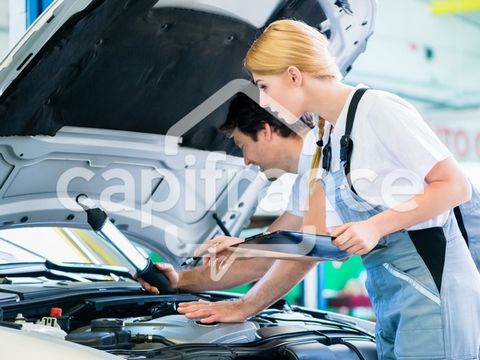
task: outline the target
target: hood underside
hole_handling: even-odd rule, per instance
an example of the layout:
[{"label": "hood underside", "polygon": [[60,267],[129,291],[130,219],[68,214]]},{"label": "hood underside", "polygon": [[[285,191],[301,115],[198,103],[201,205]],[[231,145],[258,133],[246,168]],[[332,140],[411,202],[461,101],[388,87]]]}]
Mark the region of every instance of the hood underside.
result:
[{"label": "hood underside", "polygon": [[[214,14],[178,8],[152,8],[157,1],[94,1],[88,8],[66,23],[50,40],[29,66],[28,72],[3,94],[0,103],[0,116],[3,120],[1,135],[53,135],[64,125],[165,134],[171,126],[230,80],[248,77],[242,69],[242,60],[250,42],[254,39],[257,29],[241,21]],[[184,138],[184,145],[207,149],[224,141],[224,135],[216,130],[226,116],[226,106],[216,114],[212,114],[199,131],[190,131],[196,135]],[[312,12],[318,21],[321,10],[316,1],[308,1],[300,7],[310,9],[317,3],[316,9]]]},{"label": "hood underside", "polygon": [[[156,0],[92,0],[85,8],[66,19],[62,14],[62,4],[57,7],[37,32],[48,32],[48,27],[59,26],[41,46],[35,43],[35,33],[24,43],[38,50],[19,52],[19,56],[0,73],[0,84],[3,91],[0,100],[1,136],[18,135],[53,135],[63,126],[112,129],[146,133],[165,134],[177,122],[231,80],[249,78],[241,63],[250,45],[263,28],[225,11],[209,11],[214,3],[219,8],[226,6],[214,1],[170,1],[165,4]],[[347,40],[334,25],[343,26],[344,22],[357,25],[364,32],[356,34],[356,48],[337,58],[344,73],[362,50],[370,31],[372,1],[355,1],[351,7],[348,1],[321,1],[317,0],[283,1],[278,0],[257,6],[247,1],[244,7],[251,6],[250,12],[255,12],[258,6],[266,20],[264,26],[276,19],[287,18],[299,19],[319,28],[334,42],[333,47],[338,52],[348,52],[340,43]],[[218,129],[225,119],[228,104],[222,104],[183,136],[183,145],[205,150],[222,150],[233,151],[233,145]],[[354,4],[361,14],[350,15],[344,9],[351,9]],[[10,82],[4,81],[16,75]]]}]

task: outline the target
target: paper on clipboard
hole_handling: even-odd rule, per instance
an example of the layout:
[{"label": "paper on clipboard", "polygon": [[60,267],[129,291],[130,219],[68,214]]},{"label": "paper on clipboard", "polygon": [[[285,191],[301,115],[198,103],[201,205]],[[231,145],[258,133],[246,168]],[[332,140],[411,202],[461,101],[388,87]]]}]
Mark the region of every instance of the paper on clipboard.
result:
[{"label": "paper on clipboard", "polygon": [[305,233],[288,231],[277,231],[272,233],[267,233],[254,236],[245,239],[245,241],[235,246],[235,252],[237,256],[248,257],[263,257],[294,260],[332,260],[334,261],[349,258],[351,254],[341,250],[332,244],[332,238],[330,235]]}]

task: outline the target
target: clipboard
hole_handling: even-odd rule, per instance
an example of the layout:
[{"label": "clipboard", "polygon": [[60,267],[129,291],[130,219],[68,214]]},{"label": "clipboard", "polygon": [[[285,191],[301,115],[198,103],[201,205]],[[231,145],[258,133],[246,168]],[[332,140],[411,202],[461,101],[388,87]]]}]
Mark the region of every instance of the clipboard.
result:
[{"label": "clipboard", "polygon": [[331,243],[334,237],[324,234],[314,234],[289,231],[277,231],[270,233],[264,233],[246,238],[243,242],[233,246],[237,255],[248,257],[263,257],[294,260],[329,260],[334,261],[343,260],[352,256],[348,252],[341,250]]}]

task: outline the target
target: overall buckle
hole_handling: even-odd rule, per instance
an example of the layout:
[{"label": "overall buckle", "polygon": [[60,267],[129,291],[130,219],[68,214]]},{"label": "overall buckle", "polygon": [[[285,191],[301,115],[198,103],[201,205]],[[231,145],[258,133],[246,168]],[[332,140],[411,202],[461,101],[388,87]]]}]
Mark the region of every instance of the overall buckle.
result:
[{"label": "overall buckle", "polygon": [[348,162],[351,152],[353,148],[353,142],[349,135],[344,135],[341,137],[340,144],[341,145],[340,152],[340,160],[343,162]]}]

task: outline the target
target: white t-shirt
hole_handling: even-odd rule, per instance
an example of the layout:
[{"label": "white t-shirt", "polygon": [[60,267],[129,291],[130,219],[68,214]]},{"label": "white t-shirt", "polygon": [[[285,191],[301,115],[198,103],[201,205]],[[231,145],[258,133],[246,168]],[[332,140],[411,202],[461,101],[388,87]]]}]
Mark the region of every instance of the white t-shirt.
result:
[{"label": "white t-shirt", "polygon": [[[351,178],[353,186],[358,195],[372,205],[389,208],[405,202],[423,191],[426,184],[423,180],[436,163],[451,156],[450,152],[429,127],[414,107],[406,101],[391,93],[371,89],[366,92],[361,99],[357,109],[351,135],[353,143],[353,150],[351,160]],[[344,135],[348,108],[353,95],[352,91],[337,120],[336,124],[331,133],[332,158],[331,165],[331,171],[337,171],[340,166],[340,139]],[[409,228],[411,230],[443,225],[447,219],[449,212],[445,212],[437,217]],[[326,144],[331,125],[327,123],[325,131],[324,142]],[[316,177],[320,177],[323,172],[321,168]]]},{"label": "white t-shirt", "polygon": [[[317,147],[318,133],[318,128],[315,127],[305,136],[298,164],[298,174],[292,187],[288,205],[286,211],[293,215],[303,217],[304,213],[308,206],[309,187],[308,185],[309,175],[312,159]],[[342,224],[341,220],[335,212],[328,200],[326,202],[326,221],[327,227],[336,226]]]}]

